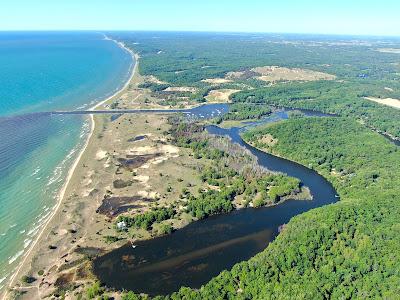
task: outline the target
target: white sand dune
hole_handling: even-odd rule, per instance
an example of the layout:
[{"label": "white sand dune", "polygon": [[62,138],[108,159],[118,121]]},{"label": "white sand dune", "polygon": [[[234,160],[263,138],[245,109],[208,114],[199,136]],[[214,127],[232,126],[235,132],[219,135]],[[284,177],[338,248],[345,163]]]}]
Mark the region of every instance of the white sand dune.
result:
[{"label": "white sand dune", "polygon": [[392,107],[399,109],[400,109],[400,100],[391,98],[383,98],[368,97],[363,98],[380,104],[381,104]]}]

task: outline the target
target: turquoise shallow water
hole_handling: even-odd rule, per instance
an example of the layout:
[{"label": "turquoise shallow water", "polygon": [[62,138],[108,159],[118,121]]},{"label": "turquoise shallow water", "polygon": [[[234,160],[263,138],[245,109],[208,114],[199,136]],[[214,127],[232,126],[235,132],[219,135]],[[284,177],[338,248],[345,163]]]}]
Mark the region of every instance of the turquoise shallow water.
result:
[{"label": "turquoise shallow water", "polygon": [[43,223],[50,214],[56,203],[57,194],[62,185],[70,167],[77,156],[89,131],[89,120],[84,116],[67,115],[59,116],[37,113],[59,109],[81,109],[89,107],[99,100],[111,95],[123,85],[129,77],[132,66],[132,57],[125,51],[99,33],[20,33],[2,33],[0,35],[0,226],[0,289],[4,288],[7,279],[18,264],[24,253],[29,247]]},{"label": "turquoise shallow water", "polygon": [[42,33],[0,33],[0,115],[27,112],[88,106],[89,100],[95,100],[109,94],[120,86],[122,77],[127,75],[127,68],[131,62],[131,56],[126,52],[121,50],[114,42],[103,39],[103,34],[87,33]]}]

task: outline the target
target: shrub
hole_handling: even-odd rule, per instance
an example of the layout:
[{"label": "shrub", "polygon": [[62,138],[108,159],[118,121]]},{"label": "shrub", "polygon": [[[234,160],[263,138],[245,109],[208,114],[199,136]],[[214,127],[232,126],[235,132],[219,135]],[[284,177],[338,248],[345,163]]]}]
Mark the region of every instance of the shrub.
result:
[{"label": "shrub", "polygon": [[34,282],[35,280],[36,282],[36,278],[33,278],[35,277],[24,275],[26,276],[23,276],[21,280],[24,284],[25,283],[29,284]]},{"label": "shrub", "polygon": [[263,198],[258,198],[254,200],[253,203],[253,207],[257,208],[261,207],[265,205],[265,202]]},{"label": "shrub", "polygon": [[105,288],[101,287],[100,282],[96,281],[93,285],[87,288],[86,293],[87,298],[92,299],[97,298],[95,297],[99,296],[104,293],[104,289]]},{"label": "shrub", "polygon": [[161,224],[158,231],[160,235],[168,235],[172,233],[173,231],[173,227],[169,224]]}]

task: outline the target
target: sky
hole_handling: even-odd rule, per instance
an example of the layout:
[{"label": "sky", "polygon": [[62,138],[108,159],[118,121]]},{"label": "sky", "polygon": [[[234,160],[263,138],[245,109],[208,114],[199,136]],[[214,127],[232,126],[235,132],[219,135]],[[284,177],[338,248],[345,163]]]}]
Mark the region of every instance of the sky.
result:
[{"label": "sky", "polygon": [[11,30],[136,30],[195,31],[248,32],[301,33],[367,35],[385,35],[400,36],[400,0],[15,0],[0,0],[0,30],[4,31]]}]

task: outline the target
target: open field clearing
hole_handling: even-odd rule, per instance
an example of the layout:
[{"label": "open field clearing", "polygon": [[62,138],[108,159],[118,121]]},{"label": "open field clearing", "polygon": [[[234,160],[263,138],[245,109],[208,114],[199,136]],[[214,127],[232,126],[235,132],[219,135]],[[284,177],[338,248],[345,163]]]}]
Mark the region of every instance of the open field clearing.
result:
[{"label": "open field clearing", "polygon": [[241,90],[227,89],[223,89],[219,90],[213,90],[205,97],[208,102],[219,102],[223,103],[230,102],[230,96],[235,93],[240,91]]},{"label": "open field clearing", "polygon": [[336,76],[329,74],[310,70],[304,69],[299,69],[297,68],[291,69],[283,67],[273,66],[268,66],[264,67],[258,67],[250,70],[260,75],[257,79],[268,82],[285,81],[305,81],[328,80],[335,80]]},{"label": "open field clearing", "polygon": [[400,100],[398,99],[388,98],[380,99],[382,98],[369,97],[365,97],[365,99],[376,102],[377,103],[392,107],[399,109],[400,109]]}]

